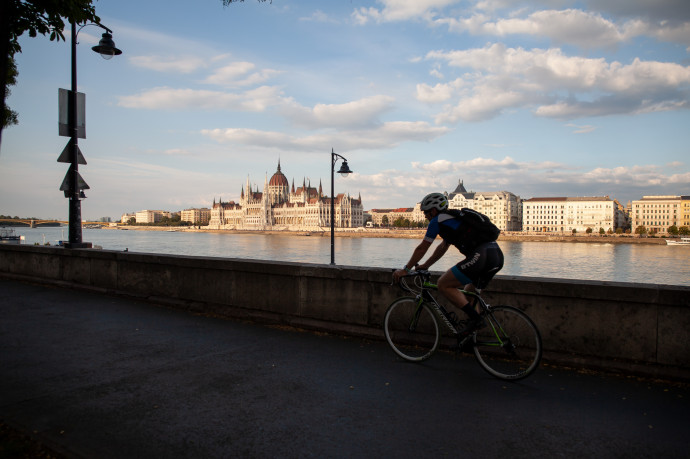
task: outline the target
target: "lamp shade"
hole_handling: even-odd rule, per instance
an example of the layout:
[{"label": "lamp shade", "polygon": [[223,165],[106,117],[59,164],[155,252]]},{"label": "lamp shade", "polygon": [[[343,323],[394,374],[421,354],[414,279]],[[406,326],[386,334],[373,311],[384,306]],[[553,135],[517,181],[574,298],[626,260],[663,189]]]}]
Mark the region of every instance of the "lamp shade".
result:
[{"label": "lamp shade", "polygon": [[345,177],[354,171],[351,171],[347,163],[347,160],[343,160],[343,162],[338,173],[342,175],[341,176]]},{"label": "lamp shade", "polygon": [[98,46],[92,47],[93,51],[99,53],[105,59],[111,59],[114,55],[119,55],[123,52],[114,46],[115,44],[110,33],[103,33],[100,41]]}]

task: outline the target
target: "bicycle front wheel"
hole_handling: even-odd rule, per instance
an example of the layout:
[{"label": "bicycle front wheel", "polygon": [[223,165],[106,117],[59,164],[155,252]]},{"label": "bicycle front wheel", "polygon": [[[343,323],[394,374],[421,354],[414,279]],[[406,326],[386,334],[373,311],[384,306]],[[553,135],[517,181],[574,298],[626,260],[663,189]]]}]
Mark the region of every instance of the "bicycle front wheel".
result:
[{"label": "bicycle front wheel", "polygon": [[477,331],[474,340],[474,353],[480,365],[488,372],[498,378],[508,380],[518,380],[526,377],[535,371],[539,364],[542,354],[542,345],[540,333],[531,319],[523,312],[516,308],[508,306],[497,306],[491,308],[488,313],[483,315],[487,326]]},{"label": "bicycle front wheel", "polygon": [[440,335],[438,323],[435,315],[428,305],[413,298],[400,298],[392,303],[385,314],[384,323],[384,330],[387,341],[395,353],[407,361],[419,362],[427,359],[437,350]]}]

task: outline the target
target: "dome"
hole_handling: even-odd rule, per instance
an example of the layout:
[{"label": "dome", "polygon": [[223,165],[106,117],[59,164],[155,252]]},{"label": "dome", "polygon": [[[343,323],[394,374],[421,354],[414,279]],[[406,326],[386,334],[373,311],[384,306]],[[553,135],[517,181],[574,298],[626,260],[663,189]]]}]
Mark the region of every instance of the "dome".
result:
[{"label": "dome", "polygon": [[279,161],[278,166],[276,173],[274,173],[269,182],[269,186],[285,187],[288,188],[289,186],[288,180],[285,175],[281,172],[280,163]]}]

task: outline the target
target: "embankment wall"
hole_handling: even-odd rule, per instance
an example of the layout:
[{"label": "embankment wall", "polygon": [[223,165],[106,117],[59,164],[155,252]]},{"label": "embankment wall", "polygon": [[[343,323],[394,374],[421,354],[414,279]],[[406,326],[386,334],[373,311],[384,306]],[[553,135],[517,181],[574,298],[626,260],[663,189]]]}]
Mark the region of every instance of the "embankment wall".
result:
[{"label": "embankment wall", "polygon": [[[66,249],[55,247],[0,245],[0,276],[13,279],[52,284],[132,297],[202,314],[310,329],[383,340],[382,321],[386,308],[402,292],[391,284],[390,269],[203,257],[178,256],[86,249]],[[490,304],[509,304],[524,309],[537,324],[542,334],[545,362],[606,369],[640,375],[690,380],[690,287],[502,276],[498,275],[483,294]]]}]

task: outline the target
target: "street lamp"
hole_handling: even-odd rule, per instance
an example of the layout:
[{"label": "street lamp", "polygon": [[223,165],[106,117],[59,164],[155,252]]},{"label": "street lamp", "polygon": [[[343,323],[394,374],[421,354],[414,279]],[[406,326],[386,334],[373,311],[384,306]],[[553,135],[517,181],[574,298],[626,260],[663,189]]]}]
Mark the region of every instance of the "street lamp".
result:
[{"label": "street lamp", "polygon": [[345,177],[353,172],[349,168],[346,158],[335,153],[332,148],[331,159],[331,200],[330,221],[331,243],[331,259],[330,264],[335,266],[334,255],[334,233],[335,213],[334,174],[335,165],[339,157],[343,161],[339,170],[338,173]]},{"label": "street lamp", "polygon": [[[68,158],[64,159],[61,155],[58,161],[71,163],[66,179],[61,188],[69,199],[69,241],[64,247],[71,248],[91,248],[91,243],[82,243],[81,208],[81,199],[85,198],[83,190],[90,188],[81,178],[78,172],[78,163],[87,164],[78,147],[78,107],[76,54],[77,36],[80,30],[89,25],[95,25],[105,30],[98,45],[91,48],[106,60],[122,53],[115,45],[112,39],[112,31],[108,28],[99,23],[87,23],[77,29],[74,21],[71,21],[71,90],[69,94],[68,111],[68,125],[70,140],[68,148]],[[81,137],[86,138],[83,132]]]}]

